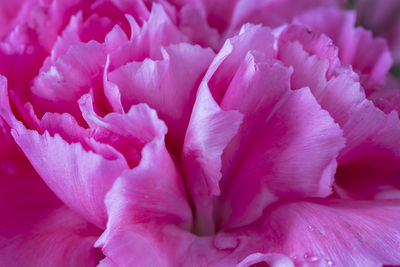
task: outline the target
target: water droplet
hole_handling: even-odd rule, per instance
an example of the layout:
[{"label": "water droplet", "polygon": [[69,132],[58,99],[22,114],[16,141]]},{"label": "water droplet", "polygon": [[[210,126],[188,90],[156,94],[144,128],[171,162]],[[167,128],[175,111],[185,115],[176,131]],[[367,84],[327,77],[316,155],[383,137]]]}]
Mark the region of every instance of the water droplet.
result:
[{"label": "water droplet", "polygon": [[240,242],[240,238],[222,232],[215,235],[214,240],[214,245],[217,249],[222,250],[234,250],[239,246]]},{"label": "water droplet", "polygon": [[312,227],[314,226],[309,225],[308,227],[307,225],[307,229],[309,232],[313,232],[321,235],[325,235],[320,229],[316,228]]},{"label": "water droplet", "polygon": [[329,266],[333,266],[333,262],[331,260],[327,260],[327,265]]},{"label": "water droplet", "polygon": [[304,255],[304,259],[309,262],[317,262],[319,260],[318,257],[311,255],[307,253]]},{"label": "water droplet", "polygon": [[5,161],[1,163],[0,168],[1,172],[5,174],[6,175],[11,176],[16,174],[17,170],[16,166],[10,161]]}]

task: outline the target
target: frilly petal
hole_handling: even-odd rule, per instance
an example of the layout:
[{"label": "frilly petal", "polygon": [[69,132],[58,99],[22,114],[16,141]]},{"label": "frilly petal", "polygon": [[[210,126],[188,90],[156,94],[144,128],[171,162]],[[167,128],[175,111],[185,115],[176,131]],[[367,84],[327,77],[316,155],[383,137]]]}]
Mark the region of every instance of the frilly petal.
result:
[{"label": "frilly petal", "polygon": [[147,59],[142,62],[131,62],[119,68],[108,74],[108,79],[119,88],[122,104],[126,110],[132,105],[140,103],[146,103],[153,108],[157,110],[159,115],[166,123],[169,129],[169,133],[167,140],[179,155],[183,140],[189,120],[199,82],[207,67],[210,63],[214,55],[211,50],[187,44],[180,44],[176,45],[172,45],[162,49],[163,55],[163,59],[158,61]]},{"label": "frilly petal", "polygon": [[[279,199],[299,197],[316,196],[325,197],[332,193],[332,185],[337,164],[336,157],[344,146],[344,140],[340,129],[326,111],[322,110],[308,89],[300,89],[285,97],[271,110],[266,112],[267,119],[251,132],[244,135],[243,142],[247,142],[247,147],[243,150],[240,161],[223,190],[221,197],[221,206],[218,212],[222,219],[222,227],[234,227],[243,226],[252,222],[260,217],[264,208]],[[247,125],[245,116],[243,126]],[[302,114],[301,120],[296,114]],[[309,155],[306,159],[303,155]]]},{"label": "frilly petal", "polygon": [[[331,8],[333,9],[317,9],[296,17],[294,21],[302,23],[308,26],[313,30],[327,35],[332,39],[333,43],[339,47],[339,57],[342,63],[350,66],[361,75],[361,83],[366,90],[374,90],[382,86],[385,81],[385,77],[393,64],[393,60],[388,46],[383,38],[373,38],[372,33],[360,27],[355,28],[356,16],[355,12]],[[328,24],[324,22],[332,21]]]},{"label": "frilly petal", "polygon": [[[399,150],[400,122],[397,112],[386,114],[376,107],[373,102],[367,99],[354,73],[346,68],[335,68],[329,74],[330,62],[330,57],[318,57],[309,53],[318,42],[305,42],[301,39],[290,41],[284,37],[289,31],[302,29],[300,25],[292,25],[282,32],[278,46],[278,57],[287,65],[293,67],[294,73],[292,77],[292,83],[296,89],[306,85],[310,86],[311,91],[323,109],[327,110],[334,119],[342,128],[346,142],[346,146],[340,153],[338,160],[337,182],[342,185],[350,186],[348,192],[370,179],[374,180],[378,177],[384,183],[399,170]],[[316,80],[316,75],[320,82],[312,84],[308,81]],[[320,38],[315,33],[309,32],[315,39]],[[307,29],[303,28],[302,32],[307,33]],[[358,199],[362,196],[357,191]],[[363,197],[367,198],[368,191]]]},{"label": "frilly petal", "polygon": [[45,263],[54,266],[69,266],[74,265],[95,266],[102,255],[94,249],[93,244],[102,231],[87,222],[63,204],[46,185],[30,164],[11,137],[9,128],[0,118],[0,144],[2,148],[0,152],[0,210],[1,214],[0,227],[0,261],[3,266],[39,266]]},{"label": "frilly petal", "polygon": [[314,264],[320,266],[367,266],[396,265],[400,264],[400,251],[398,250],[400,237],[399,200],[365,201],[330,199],[316,199],[314,200],[295,201],[280,204],[272,208],[266,213],[264,222],[257,226],[259,234],[264,233],[265,243],[267,250],[290,256],[296,266],[305,266]]},{"label": "frilly petal", "polygon": [[82,95],[89,92],[90,88],[94,88],[96,84],[95,80],[97,75],[97,81],[102,76],[103,68],[106,62],[106,56],[104,50],[104,46],[95,41],[91,41],[87,44],[79,43],[71,46],[66,54],[62,56],[45,72],[41,72],[35,80],[31,90],[34,96],[34,106],[38,108],[39,115],[47,111],[60,112],[69,112],[77,118],[79,118],[79,108],[75,103]]},{"label": "frilly petal", "polygon": [[131,168],[135,166],[140,162],[140,151],[145,144],[157,137],[166,135],[167,129],[164,122],[158,119],[156,111],[151,109],[145,104],[141,104],[131,107],[127,114],[109,113],[103,118],[102,118],[96,114],[93,108],[93,101],[90,95],[84,95],[79,101],[80,106],[84,118],[89,125],[92,133],[91,135],[96,141],[113,146],[117,150],[122,153],[129,164]]},{"label": "frilly petal", "polygon": [[[106,203],[109,218],[106,230],[97,242],[96,245],[101,247],[107,257],[119,266],[129,266],[133,265],[148,266],[169,266],[177,263],[178,255],[183,256],[185,247],[190,245],[192,237],[188,231],[192,225],[192,214],[181,177],[164,144],[164,137],[160,136],[149,143],[143,148],[141,161],[138,166],[129,171],[123,173],[116,181],[107,196]],[[175,253],[169,253],[172,248]],[[175,227],[179,225],[182,229]]]},{"label": "frilly petal", "polygon": [[258,253],[254,253],[245,258],[241,263],[236,266],[237,267],[246,267],[255,266],[256,264],[260,264],[265,263],[269,266],[274,267],[294,267],[294,264],[292,260],[288,257],[284,255],[276,253],[270,253],[266,254]]},{"label": "frilly petal", "polygon": [[376,106],[383,111],[388,114],[394,110],[399,114],[400,112],[400,80],[396,80],[394,77],[389,77],[385,86],[381,89],[377,90],[369,96],[369,99],[374,102],[375,106]]},{"label": "frilly petal", "polygon": [[211,233],[216,230],[212,216],[213,204],[212,197],[220,194],[219,182],[222,176],[221,171],[222,162],[221,157],[225,148],[237,132],[243,116],[237,111],[224,111],[219,104],[234,75],[236,69],[245,56],[248,50],[257,50],[265,52],[266,57],[272,57],[274,53],[273,48],[273,37],[270,30],[256,26],[245,25],[238,36],[228,40],[211,64],[200,85],[184,142],[182,160],[187,185],[195,207],[196,217],[195,227],[199,233]]},{"label": "frilly petal", "polygon": [[[84,130],[77,125],[75,120],[69,115],[59,115],[47,114],[40,126],[40,132],[27,129],[13,114],[8,100],[6,80],[3,76],[1,82],[0,114],[12,128],[11,133],[15,140],[40,176],[60,199],[70,207],[94,224],[100,227],[104,227],[107,219],[104,201],[105,195],[110,188],[115,179],[124,170],[129,168],[125,159],[111,147],[100,143],[87,137]],[[84,134],[84,136],[78,136],[78,132]],[[49,127],[49,132],[43,127]],[[50,130],[54,135],[49,135]]]},{"label": "frilly petal", "polygon": [[106,215],[104,201],[105,194],[110,188],[115,179],[128,167],[125,161],[121,159],[108,160],[99,155],[84,149],[81,144],[77,143],[70,144],[65,141],[57,134],[50,136],[47,131],[42,135],[32,130],[13,130],[14,139],[24,152],[42,178],[57,196],[61,199],[70,207],[75,210],[91,222],[100,227],[105,227]]}]

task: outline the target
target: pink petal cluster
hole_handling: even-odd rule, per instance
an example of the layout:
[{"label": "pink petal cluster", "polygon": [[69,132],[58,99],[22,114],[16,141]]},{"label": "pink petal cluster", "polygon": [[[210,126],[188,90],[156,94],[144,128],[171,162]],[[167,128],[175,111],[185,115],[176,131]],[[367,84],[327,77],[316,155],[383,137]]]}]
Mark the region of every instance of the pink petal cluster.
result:
[{"label": "pink petal cluster", "polygon": [[374,0],[370,1],[362,0],[358,0],[357,3],[358,20],[360,24],[372,30],[376,35],[384,37],[387,41],[393,54],[394,59],[399,63],[400,57],[400,18],[399,14],[400,10],[400,2],[395,0],[390,0],[380,1]]},{"label": "pink petal cluster", "polygon": [[[398,62],[399,10],[393,1],[374,2],[375,10],[362,0],[357,3],[358,11],[345,10],[346,1],[332,0],[220,0],[17,0],[0,2],[0,266],[239,266],[367,266],[400,265],[400,81],[390,73],[394,62]],[[356,25],[357,20],[382,37],[375,37],[372,32]]]}]

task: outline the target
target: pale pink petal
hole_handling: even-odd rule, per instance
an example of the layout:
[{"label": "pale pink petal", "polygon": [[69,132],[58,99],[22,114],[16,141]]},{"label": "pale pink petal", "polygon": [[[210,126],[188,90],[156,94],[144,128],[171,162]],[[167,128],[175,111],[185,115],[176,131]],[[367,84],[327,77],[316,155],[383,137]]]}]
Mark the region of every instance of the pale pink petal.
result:
[{"label": "pale pink petal", "polygon": [[[41,123],[42,127],[51,126],[50,130],[55,132],[54,137],[46,131],[42,134],[21,127],[13,133],[15,139],[39,173],[53,191],[69,206],[100,227],[104,227],[106,218],[104,202],[104,198],[114,181],[123,171],[129,169],[126,160],[133,166],[140,160],[140,148],[155,137],[166,132],[165,126],[156,118],[156,114],[144,105],[133,107],[126,115],[116,114],[109,114],[103,119],[94,113],[90,97],[87,96],[81,100],[83,115],[92,129],[93,134],[89,135],[94,139],[84,138],[85,131],[79,128],[67,115],[59,118],[52,114],[52,122],[48,122],[47,115]],[[124,154],[125,158],[121,158],[120,154],[113,151],[112,147]],[[96,142],[108,143],[107,147]],[[81,132],[82,136],[78,136],[75,131]],[[62,138],[70,141],[76,143],[69,143]],[[59,126],[54,125],[58,120]],[[64,137],[60,137],[59,132]]]},{"label": "pale pink petal", "polygon": [[16,85],[27,82],[35,76],[43,61],[51,50],[59,35],[69,22],[71,15],[75,14],[87,4],[88,0],[80,0],[62,1],[58,0],[50,1],[26,1],[18,16],[15,19],[16,23],[9,28],[13,31],[8,32],[6,36],[2,36],[2,41],[0,45],[0,69],[2,74],[6,75],[12,88]]},{"label": "pale pink petal", "polygon": [[[223,99],[221,106],[225,109],[236,109],[246,115],[238,133],[224,152],[224,176],[221,181],[223,190],[219,214],[221,226],[234,227],[247,224],[256,219],[262,214],[262,210],[270,203],[281,198],[307,196],[325,196],[331,194],[331,185],[336,164],[335,159],[344,142],[341,136],[341,131],[326,112],[322,110],[308,90],[303,89],[294,93],[290,91],[290,70],[277,63],[257,60],[250,53],[239,69]],[[304,158],[304,154],[317,156],[314,160]],[[304,122],[295,114],[303,114]],[[319,152],[323,151],[327,154],[323,155]]]},{"label": "pale pink petal", "polygon": [[[279,35],[278,54],[278,58],[289,65],[296,67],[300,64],[300,59],[304,65],[304,69],[315,68],[317,72],[313,75],[306,75],[296,74],[302,70],[295,69],[294,75],[298,75],[300,77],[293,77],[294,86],[296,89],[303,87],[296,82],[299,80],[304,84],[309,84],[310,88],[317,87],[321,87],[325,86],[325,79],[329,79],[332,75],[336,74],[336,69],[342,67],[338,55],[339,51],[338,47],[334,45],[331,39],[325,35],[314,32],[302,25],[291,24],[283,28],[283,32]],[[290,46],[298,46],[306,52],[307,56],[300,54],[293,58],[295,48],[291,48]]]},{"label": "pale pink petal", "polygon": [[275,253],[261,254],[263,253],[255,253],[250,255],[239,264],[238,263],[237,267],[248,267],[252,266],[252,267],[260,265],[260,266],[264,265],[262,263],[272,267],[294,267],[294,265],[291,259],[284,255]]},{"label": "pale pink petal", "polygon": [[[192,214],[181,177],[165,147],[163,136],[159,136],[145,146],[142,151],[142,157],[139,165],[135,168],[122,174],[116,181],[111,190],[107,195],[106,202],[109,219],[106,230],[96,244],[102,247],[104,254],[119,266],[130,266],[134,265],[147,266],[168,266],[179,263],[174,261],[178,255],[183,256],[185,245],[190,244],[191,233],[185,231],[190,229],[192,220]],[[178,225],[187,230],[179,230],[173,225]],[[174,253],[168,253],[173,249]]]},{"label": "pale pink petal", "polygon": [[102,43],[107,35],[113,27],[123,27],[125,31],[129,31],[128,24],[123,11],[118,9],[110,0],[101,0],[93,3],[87,9],[86,7],[80,10],[70,18],[69,23],[58,37],[51,49],[51,54],[45,61],[41,69],[41,72],[48,71],[51,65],[55,64],[58,58],[66,54],[71,46],[82,42],[86,43],[92,40]]},{"label": "pale pink petal", "polygon": [[252,229],[265,237],[264,245],[267,251],[282,253],[291,257],[296,266],[367,266],[400,265],[400,252],[399,248],[400,232],[400,204],[399,200],[369,201],[340,200],[335,199],[318,199],[314,200],[286,202],[272,208],[266,213],[264,222]]},{"label": "pale pink petal", "polygon": [[[146,225],[130,224],[129,219],[120,221],[119,227],[107,235],[107,239],[103,237],[98,241],[102,244],[109,244],[104,251],[110,262],[117,262],[121,266],[128,266],[138,262],[145,266],[167,266],[171,265],[188,266],[234,266],[240,263],[244,266],[265,262],[274,266],[305,266],[309,265],[330,266],[379,266],[383,264],[396,265],[400,264],[400,256],[397,248],[400,232],[399,217],[399,202],[391,200],[379,201],[363,201],[324,199],[316,199],[307,201],[295,201],[283,203],[270,207],[262,220],[250,226],[225,233],[221,232],[213,237],[197,237],[176,227],[150,223]],[[119,217],[128,211],[114,207]],[[139,254],[132,254],[135,250]]]},{"label": "pale pink petal", "polygon": [[124,110],[121,99],[121,94],[119,89],[117,85],[108,80],[108,75],[110,64],[110,58],[111,57],[107,56],[107,59],[103,74],[103,85],[104,95],[108,104],[109,105],[112,112],[120,113],[124,113]]},{"label": "pale pink petal", "polygon": [[[107,34],[104,41],[106,46],[107,52],[112,52],[112,51],[117,49],[124,44],[128,43],[128,38],[126,34],[122,28],[118,25],[115,25],[111,31]],[[132,28],[131,31],[134,31],[134,28]]]},{"label": "pale pink petal", "polygon": [[101,260],[97,266],[98,267],[121,267],[115,263],[109,258],[103,258],[105,259]]},{"label": "pale pink petal", "polygon": [[[125,220],[117,217],[119,213],[112,213],[116,210],[123,208],[129,210],[128,214],[123,214],[130,223],[135,224],[144,224],[148,223],[163,224],[172,224],[180,226],[186,230],[190,230],[192,217],[190,208],[179,172],[175,166],[165,147],[163,138],[159,137],[146,145],[142,151],[142,157],[141,161],[137,167],[129,171],[124,172],[115,182],[111,191],[107,196],[106,202],[110,217],[108,229],[113,232],[113,224]],[[157,167],[153,163],[158,162]]]},{"label": "pale pink petal", "polygon": [[103,118],[99,117],[93,110],[93,101],[90,95],[84,95],[79,101],[80,106],[84,118],[90,127],[94,139],[102,143],[105,143],[112,146],[124,155],[124,156],[131,168],[137,165],[140,160],[140,152],[144,145],[152,140],[156,137],[166,135],[167,129],[163,121],[159,120],[155,111],[151,109],[145,104],[141,104],[134,106],[132,106],[127,114],[110,113]]},{"label": "pale pink petal", "polygon": [[32,92],[39,97],[56,102],[58,100],[74,100],[77,95],[81,96],[80,91],[84,89],[88,90],[91,84],[91,77],[96,76],[102,69],[102,65],[104,65],[106,59],[103,46],[97,42],[92,41],[87,44],[79,43],[68,48],[68,52],[57,60],[54,66],[52,66],[45,72],[40,73],[32,88]]},{"label": "pale pink petal", "polygon": [[264,58],[273,58],[275,54],[274,47],[273,49],[274,38],[270,29],[268,28],[246,24],[240,30],[239,34],[227,40],[215,58],[212,64],[211,64],[204,80],[207,82],[211,93],[216,102],[220,103],[237,69],[249,51],[256,51],[263,55]]},{"label": "pale pink petal", "polygon": [[161,47],[167,46],[171,44],[175,44],[187,41],[187,37],[180,32],[176,25],[171,20],[164,9],[160,4],[153,3],[149,19],[144,21],[142,26],[138,29],[138,25],[134,18],[130,16],[127,17],[129,21],[131,29],[131,37],[128,42],[120,44],[120,47],[110,54],[110,66],[112,67],[111,71],[131,61],[142,61],[148,58],[155,60],[162,59],[163,57]]},{"label": "pale pink petal", "polygon": [[257,26],[245,25],[238,36],[227,40],[225,44],[210,66],[199,88],[184,143],[182,161],[187,185],[195,206],[196,217],[195,228],[199,233],[212,233],[215,229],[212,212],[213,208],[212,197],[220,194],[219,182],[222,176],[221,171],[222,162],[221,157],[225,148],[237,132],[242,118],[241,114],[236,111],[224,111],[219,104],[234,75],[237,68],[249,50],[256,50],[264,52],[266,57],[272,57],[274,52],[272,43],[273,37],[270,30]]},{"label": "pale pink petal", "polygon": [[[128,165],[121,154],[108,145],[101,144],[86,136],[85,130],[79,127],[74,119],[69,115],[46,114],[40,124],[42,135],[35,131],[26,129],[24,125],[16,119],[11,110],[7,94],[6,79],[2,76],[1,83],[0,114],[12,128],[13,137],[19,145],[36,170],[50,187],[64,202],[90,221],[99,226],[105,226],[106,216],[104,197],[115,179],[123,170],[128,169]],[[48,127],[53,136],[43,127]],[[59,132],[62,136],[54,132]]]},{"label": "pale pink petal", "polygon": [[79,120],[79,109],[76,102],[83,94],[88,93],[91,88],[95,87],[100,83],[103,72],[103,68],[106,62],[106,56],[104,50],[104,46],[94,41],[92,41],[86,44],[80,43],[71,46],[66,54],[58,58],[56,62],[47,71],[41,72],[35,80],[31,90],[33,94],[33,103],[40,115],[47,111],[58,112],[68,112],[75,116]]},{"label": "pale pink petal", "polygon": [[202,83],[198,92],[195,105],[185,138],[182,159],[185,177],[190,194],[195,206],[195,226],[197,232],[205,234],[213,233],[215,229],[212,213],[213,207],[213,196],[220,195],[219,181],[221,178],[221,157],[224,149],[236,133],[241,122],[242,117],[240,113],[236,111],[223,111],[217,104],[212,96],[206,83]]},{"label": "pale pink petal", "polygon": [[[362,83],[365,89],[373,90],[383,85],[385,81],[385,77],[392,65],[393,61],[390,51],[384,39],[380,38],[373,38],[371,32],[359,27],[355,28],[356,15],[354,12],[337,9],[317,9],[295,18],[295,21],[302,23],[310,27],[314,31],[325,34],[331,38],[334,44],[338,46],[339,50],[339,57],[342,63],[350,65],[361,75]],[[324,23],[329,20],[331,23]]]},{"label": "pale pink petal", "polygon": [[[379,109],[370,101],[366,99],[363,91],[350,70],[338,68],[328,76],[329,58],[320,58],[305,51],[302,44],[303,39],[286,42],[281,40],[289,40],[282,37],[292,30],[303,26],[290,26],[282,33],[279,45],[279,58],[286,64],[293,67],[294,71],[292,78],[292,84],[296,88],[309,85],[312,92],[322,107],[327,110],[343,130],[346,141],[346,146],[339,155],[337,176],[339,184],[348,186],[350,191],[368,180],[379,178],[385,184],[387,179],[399,170],[400,153],[399,149],[400,121],[396,112],[386,114]],[[310,84],[316,77],[321,81],[317,84]],[[311,51],[307,46],[313,43],[304,43],[304,47]],[[308,61],[312,64],[303,64]],[[307,28],[302,31],[307,32]]]},{"label": "pale pink petal", "polygon": [[[221,206],[219,210],[221,226],[230,227],[236,227],[248,224],[260,217],[264,208],[278,199],[313,196],[325,197],[331,194],[331,188],[336,167],[336,158],[340,150],[345,145],[340,128],[335,124],[327,112],[321,109],[308,89],[301,89],[283,97],[271,110],[265,110],[265,121],[251,121],[253,112],[244,117],[243,127],[249,125],[252,130],[251,132],[246,131],[241,139],[245,146],[235,169],[223,190],[221,197]],[[296,114],[302,114],[301,118]]]},{"label": "pale pink petal", "polygon": [[104,202],[104,197],[114,181],[128,166],[124,160],[120,158],[109,160],[91,151],[86,151],[80,143],[69,143],[64,140],[57,134],[51,137],[47,131],[42,135],[32,130],[19,130],[13,132],[14,138],[34,167],[54,193],[69,206],[91,222],[101,227],[105,227],[106,217]]},{"label": "pale pink petal", "polygon": [[39,1],[40,3],[33,6],[33,8],[28,17],[28,24],[36,33],[39,39],[39,43],[44,47],[45,47],[47,51],[51,51],[52,47],[58,36],[64,29],[69,22],[72,15],[77,13],[80,10],[85,9],[89,2],[88,0],[76,0],[66,1],[55,0],[51,1]]},{"label": "pale pink petal", "polygon": [[197,89],[201,78],[212,59],[215,54],[209,49],[205,49],[187,44],[181,44],[177,45],[172,45],[162,49],[163,59],[158,61],[147,59],[142,62],[131,62],[119,68],[108,74],[109,81],[118,86],[121,95],[121,99],[123,106],[127,111],[132,104],[145,103],[157,110],[160,116],[166,123],[169,129],[169,134],[167,138],[168,143],[174,148],[179,156],[181,146],[190,116],[191,110],[193,106]]},{"label": "pale pink petal", "polygon": [[106,159],[111,160],[119,159],[123,161],[126,160],[121,153],[108,144],[98,142],[101,140],[96,140],[96,135],[92,129],[86,129],[79,126],[74,118],[70,114],[66,113],[62,114],[54,113],[46,113],[40,121],[39,120],[38,131],[42,134],[47,131],[50,136],[58,135],[64,140],[69,143],[80,143],[85,150],[94,152],[102,156]]},{"label": "pale pink petal", "polygon": [[44,72],[49,70],[52,64],[56,63],[57,59],[61,56],[65,55],[70,47],[71,46],[77,44],[81,42],[79,34],[81,30],[83,22],[82,13],[83,12],[79,12],[79,13],[71,17],[70,21],[62,33],[62,35],[58,37],[51,51],[51,55],[45,59],[40,71],[44,71]]},{"label": "pale pink petal", "polygon": [[[113,264],[120,267],[139,266],[151,267],[152,266],[167,267],[176,265],[182,267],[186,256],[192,265],[188,264],[185,266],[207,266],[201,264],[201,260],[207,262],[211,254],[203,254],[203,258],[199,257],[195,257],[188,251],[196,237],[192,234],[174,226],[165,227],[155,224],[151,227],[144,227],[141,225],[131,225],[119,225],[119,228],[114,228],[109,232],[105,232],[96,243],[96,245],[102,247],[102,252],[108,257],[104,261],[105,266],[114,266]],[[201,246],[192,249],[194,253],[204,250],[208,251]],[[114,223],[113,227],[117,226]]]},{"label": "pale pink petal", "polygon": [[83,19],[82,10],[76,14],[77,15],[72,16],[69,23],[64,30],[57,40],[52,48],[50,56],[46,58],[40,71],[41,72],[47,72],[53,64],[54,66],[58,59],[68,53],[71,46],[76,45],[82,42],[86,43],[92,40],[99,42],[103,42],[107,33],[109,33],[116,22],[112,22],[109,18],[100,16],[96,14],[92,15],[84,20]]},{"label": "pale pink petal", "polygon": [[[107,229],[96,243],[108,258],[102,262],[107,266],[115,264],[119,266],[222,266],[234,266],[250,254],[261,250],[263,245],[258,238],[248,239],[246,231],[236,232],[220,233],[214,236],[198,237],[190,232],[192,216],[182,183],[181,177],[169,156],[162,139],[156,139],[146,145],[142,152],[142,162],[135,168],[126,172],[118,178],[106,199],[107,209],[109,217]],[[153,165],[156,161],[160,165]]]},{"label": "pale pink petal", "polygon": [[0,243],[0,263],[5,266],[40,266],[44,263],[53,266],[69,266],[74,265],[95,266],[102,255],[92,247],[96,239],[100,234],[100,230],[87,222],[63,205],[49,189],[32,167],[10,135],[10,130],[0,118],[0,144],[2,148],[0,152]]}]

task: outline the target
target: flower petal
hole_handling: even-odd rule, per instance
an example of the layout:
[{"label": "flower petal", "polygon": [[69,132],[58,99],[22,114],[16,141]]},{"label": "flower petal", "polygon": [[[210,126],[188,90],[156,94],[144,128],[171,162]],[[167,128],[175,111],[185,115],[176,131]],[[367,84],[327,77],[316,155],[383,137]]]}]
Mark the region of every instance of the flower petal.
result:
[{"label": "flower petal", "polygon": [[[181,177],[172,160],[164,144],[164,137],[160,136],[149,143],[143,149],[140,164],[135,168],[122,174],[116,181],[107,196],[106,202],[109,218],[106,230],[97,242],[97,246],[101,246],[105,254],[113,262],[120,266],[138,265],[143,266],[169,266],[168,259],[176,259],[175,255],[184,255],[185,244],[190,244],[191,233],[181,234],[190,229],[192,220],[191,210],[185,192]],[[177,226],[181,227],[185,230],[178,230]],[[170,228],[163,229],[168,224]],[[164,248],[163,244],[170,244]],[[173,249],[175,253],[168,253]],[[164,239],[164,235],[169,237]],[[175,264],[178,262],[170,261]]]},{"label": "flower petal", "polygon": [[225,44],[210,66],[199,88],[185,139],[182,159],[186,182],[195,207],[196,217],[195,228],[198,233],[211,233],[215,231],[215,227],[212,213],[213,207],[213,197],[220,194],[219,182],[222,176],[221,171],[222,162],[221,157],[225,148],[237,132],[243,116],[237,111],[224,111],[219,105],[222,98],[231,81],[238,66],[245,56],[248,50],[255,50],[264,52],[266,57],[272,57],[274,53],[273,48],[273,37],[270,30],[257,26],[245,25],[238,36],[227,40]]},{"label": "flower petal", "polygon": [[[288,27],[280,36],[278,57],[287,65],[293,67],[294,73],[292,77],[292,83],[296,89],[309,84],[312,93],[323,108],[328,111],[333,118],[342,127],[347,146],[340,153],[338,160],[339,165],[336,177],[340,186],[348,187],[349,192],[366,182],[378,178],[385,184],[390,177],[400,170],[400,143],[400,122],[397,112],[386,114],[380,110],[370,101],[366,98],[364,93],[351,70],[340,68],[333,69],[329,75],[330,58],[320,58],[308,52],[319,48],[313,46],[319,42],[306,42],[302,39],[287,41],[286,35],[293,31],[303,31],[304,36],[309,35],[319,38],[315,33],[308,33],[307,29],[299,25],[294,25]],[[369,193],[360,191],[355,194],[360,198],[366,198]],[[315,75],[321,82],[312,85],[309,81],[315,80]],[[303,62],[311,62],[306,64]]]},{"label": "flower petal", "polygon": [[[39,129],[45,132],[41,134],[34,130],[29,130],[13,115],[7,95],[7,80],[0,75],[0,114],[11,128],[13,137],[33,166],[48,185],[65,203],[91,222],[97,226],[104,227],[107,219],[104,202],[104,196],[117,176],[129,166],[121,154],[108,145],[101,144],[94,140],[80,135],[79,133],[86,134],[84,130],[77,125],[75,120],[69,115],[47,114],[41,123],[41,128],[47,126],[52,133],[60,131],[62,138],[57,132],[52,137],[46,129]],[[63,137],[71,142],[64,141]]]},{"label": "flower petal", "polygon": [[56,40],[68,23],[72,15],[85,8],[89,1],[76,0],[64,1],[55,0],[57,1],[25,1],[23,6],[12,24],[11,23],[6,35],[1,37],[0,52],[0,73],[7,76],[11,88],[19,86],[29,87],[27,82],[34,78],[46,57],[51,51]]},{"label": "flower petal", "polygon": [[244,116],[243,122],[237,134],[225,151],[223,157],[225,161],[225,175],[221,181],[222,194],[218,211],[220,222],[220,227],[237,227],[246,225],[260,217],[264,208],[278,199],[298,197],[317,196],[323,197],[331,194],[331,187],[336,167],[336,157],[344,145],[344,140],[340,129],[326,111],[322,110],[308,89],[290,91],[290,77],[291,71],[278,63],[258,62],[250,55],[238,70],[221,104],[224,109],[239,110]]},{"label": "flower petal", "polygon": [[394,110],[396,110],[399,114],[400,112],[400,80],[395,80],[394,78],[390,77],[389,77],[386,84],[383,88],[380,89],[375,91],[374,93],[369,96],[369,99],[374,102],[375,106],[376,106],[383,111],[388,114]]},{"label": "flower petal", "polygon": [[110,145],[123,154],[130,165],[131,168],[137,165],[140,160],[140,151],[144,146],[147,143],[157,137],[166,135],[167,129],[163,121],[159,120],[155,111],[151,109],[145,104],[141,104],[134,106],[132,106],[127,114],[109,113],[103,118],[99,117],[94,111],[93,105],[93,101],[90,95],[84,95],[79,101],[83,116],[91,128],[93,138],[97,141],[103,143]]},{"label": "flower petal", "polygon": [[331,199],[317,199],[306,201],[296,201],[284,203],[271,208],[265,215],[265,221],[257,226],[259,233],[264,233],[266,250],[290,255],[296,266],[309,265],[313,264],[321,266],[365,266],[396,265],[400,264],[400,223],[399,200],[369,201],[362,201]]},{"label": "flower petal", "polygon": [[162,49],[163,59],[158,61],[147,59],[142,62],[131,62],[119,68],[108,74],[109,81],[118,86],[121,96],[121,100],[125,110],[134,104],[145,103],[157,110],[160,116],[166,123],[169,129],[169,134],[167,138],[168,143],[175,151],[179,156],[183,140],[189,120],[199,82],[206,69],[209,65],[214,55],[210,49],[204,49],[200,47],[182,43],[177,45],[172,45]]},{"label": "flower petal", "polygon": [[[330,37],[335,45],[339,46],[339,57],[343,64],[349,64],[361,75],[363,88],[373,90],[383,85],[386,76],[392,65],[393,61],[391,54],[385,40],[381,38],[373,38],[372,33],[362,28],[355,28],[355,24],[356,16],[355,12],[341,10],[332,8],[333,9],[317,9],[295,18],[295,21],[309,26],[313,30],[317,32],[323,33]],[[331,21],[332,23],[327,24],[326,21]]]},{"label": "flower petal", "polygon": [[56,62],[46,72],[41,72],[35,80],[32,88],[33,98],[33,103],[39,114],[43,114],[48,111],[61,113],[66,112],[73,114],[75,118],[80,119],[79,110],[78,106],[76,102],[83,94],[88,93],[91,88],[96,88],[96,85],[100,83],[103,72],[103,68],[106,62],[106,57],[103,45],[91,40],[88,44],[80,43],[71,46],[66,54],[58,58]]},{"label": "flower petal", "polygon": [[294,265],[291,259],[281,254],[273,253],[264,254],[260,253],[255,253],[250,255],[239,264],[235,267],[241,267],[258,266],[257,264],[265,263],[269,266],[274,267],[294,267]]},{"label": "flower petal", "polygon": [[13,131],[14,139],[24,152],[40,175],[51,189],[69,206],[91,222],[100,227],[105,227],[106,216],[104,202],[104,198],[106,193],[110,188],[115,179],[128,167],[125,161],[121,159],[108,160],[99,155],[84,149],[80,143],[68,143],[57,134],[51,137],[47,131],[42,136],[34,130],[23,130]]},{"label": "flower petal", "polygon": [[127,18],[130,24],[131,36],[128,42],[120,43],[118,49],[115,49],[110,55],[110,61],[111,71],[129,62],[136,61],[142,61],[148,58],[155,60],[162,59],[163,56],[161,48],[169,45],[181,43],[187,41],[187,37],[181,33],[166,12],[162,5],[153,2],[149,20],[144,21],[142,26],[140,27],[133,17],[127,15]]},{"label": "flower petal", "polygon": [[88,223],[62,203],[50,190],[35,171],[11,137],[9,128],[0,120],[0,144],[2,148],[0,152],[0,211],[1,215],[0,226],[0,261],[2,265],[11,266],[39,266],[45,263],[52,266],[69,266],[74,265],[95,266],[101,255],[92,247],[101,230]]}]

